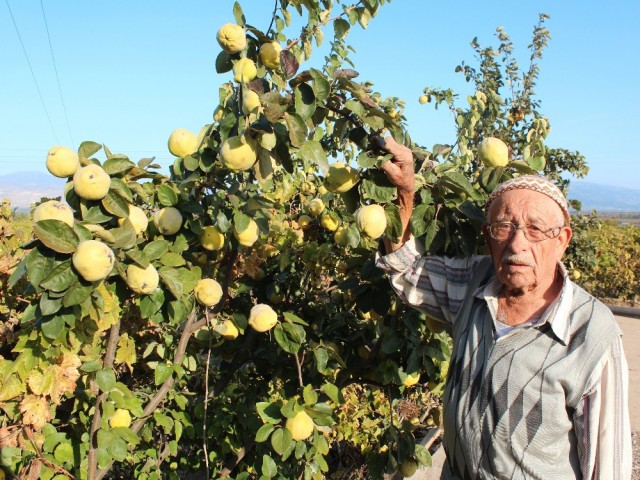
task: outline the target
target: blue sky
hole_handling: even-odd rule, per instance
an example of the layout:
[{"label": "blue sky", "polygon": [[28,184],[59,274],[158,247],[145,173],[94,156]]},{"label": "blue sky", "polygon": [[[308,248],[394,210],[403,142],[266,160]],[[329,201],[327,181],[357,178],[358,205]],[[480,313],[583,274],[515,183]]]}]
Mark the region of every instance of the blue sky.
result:
[{"label": "blue sky", "polygon": [[[217,75],[213,64],[220,49],[214,37],[220,25],[233,20],[232,0],[184,1],[155,0],[92,2],[73,0],[8,0],[53,127],[50,126],[5,1],[0,4],[0,63],[3,67],[0,92],[0,174],[21,171],[44,171],[45,152],[56,143],[76,148],[85,139],[106,144],[113,152],[128,154],[133,160],[154,155],[163,166],[173,161],[165,145],[172,130],[181,127],[197,131],[208,122],[217,103],[219,84],[229,80],[229,75]],[[462,60],[472,63],[473,53],[469,43],[476,35],[483,46],[496,45],[495,28],[502,25],[512,38],[522,68],[529,63],[527,46],[540,11],[552,15],[547,25],[553,36],[541,63],[541,75],[536,91],[552,127],[548,145],[581,151],[587,158],[591,168],[587,181],[640,189],[640,157],[636,143],[640,103],[637,85],[640,74],[640,28],[640,3],[635,0],[614,0],[606,3],[589,0],[487,1],[481,2],[467,0],[437,3],[420,0],[395,0],[384,7],[365,31],[355,27],[347,40],[357,51],[351,56],[363,80],[371,80],[382,95],[405,98],[409,132],[416,141],[426,146],[454,141],[453,121],[448,111],[418,104],[417,99],[425,86],[451,88],[463,95],[471,93],[470,87],[454,69]],[[241,1],[248,23],[266,30],[274,2],[264,0]],[[49,46],[42,5],[45,13],[69,125],[65,116]],[[307,66],[318,65],[326,50],[320,48]]]}]

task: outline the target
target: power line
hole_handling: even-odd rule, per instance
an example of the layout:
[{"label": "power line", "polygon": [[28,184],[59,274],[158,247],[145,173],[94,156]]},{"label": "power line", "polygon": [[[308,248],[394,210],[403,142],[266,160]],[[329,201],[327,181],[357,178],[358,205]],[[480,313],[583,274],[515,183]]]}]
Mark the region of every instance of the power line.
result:
[{"label": "power line", "polygon": [[40,0],[41,7],[47,34],[50,50],[51,55],[54,67],[59,92],[63,108],[65,118],[68,130],[72,143],[75,144],[71,130],[66,108],[63,96],[59,77],[54,55],[47,21],[43,4],[43,0]]},{"label": "power line", "polygon": [[47,109],[41,92],[38,84],[30,61],[27,54],[26,49],[23,42],[16,22],[9,4],[8,0],[5,0],[8,9],[15,29],[19,39],[20,43],[31,73],[34,82],[40,99],[47,118],[57,143],[59,143],[59,141],[52,122]]}]

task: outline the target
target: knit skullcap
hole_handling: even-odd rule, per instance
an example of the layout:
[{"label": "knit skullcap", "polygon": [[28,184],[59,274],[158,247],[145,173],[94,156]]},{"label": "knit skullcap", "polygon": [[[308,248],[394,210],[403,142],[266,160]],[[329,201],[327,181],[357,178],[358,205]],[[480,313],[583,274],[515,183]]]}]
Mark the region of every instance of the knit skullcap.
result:
[{"label": "knit skullcap", "polygon": [[570,225],[570,217],[567,200],[561,190],[553,183],[545,177],[536,175],[521,175],[521,176],[507,180],[496,187],[487,200],[486,207],[486,212],[488,213],[491,203],[500,195],[508,191],[519,189],[523,189],[535,191],[543,194],[554,200],[561,209],[567,225]]}]

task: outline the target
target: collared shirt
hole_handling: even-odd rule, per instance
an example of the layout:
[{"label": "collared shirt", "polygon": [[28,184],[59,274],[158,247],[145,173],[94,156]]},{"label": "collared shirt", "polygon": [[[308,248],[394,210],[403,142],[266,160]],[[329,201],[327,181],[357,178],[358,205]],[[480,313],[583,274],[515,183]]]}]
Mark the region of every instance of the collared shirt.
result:
[{"label": "collared shirt", "polygon": [[618,329],[609,311],[571,281],[565,274],[562,292],[534,324],[522,325],[496,335],[497,295],[501,288],[489,257],[455,259],[422,255],[412,239],[400,249],[377,259],[377,265],[388,273],[392,286],[404,301],[434,318],[449,324],[453,328],[454,347],[445,396],[445,443],[449,457],[443,478],[550,478],[629,479],[631,474],[631,439],[628,412],[628,370]]}]

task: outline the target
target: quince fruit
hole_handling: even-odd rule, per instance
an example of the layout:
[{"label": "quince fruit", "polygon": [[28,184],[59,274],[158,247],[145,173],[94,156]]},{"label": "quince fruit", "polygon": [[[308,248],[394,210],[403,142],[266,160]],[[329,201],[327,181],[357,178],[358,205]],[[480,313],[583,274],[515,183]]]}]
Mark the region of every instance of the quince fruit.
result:
[{"label": "quince fruit", "polygon": [[192,154],[197,151],[199,144],[197,136],[192,132],[186,129],[180,128],[172,132],[168,140],[168,147],[170,152],[177,157],[184,157]]},{"label": "quince fruit", "polygon": [[509,161],[509,153],[507,145],[500,139],[493,137],[486,137],[480,144],[478,148],[478,154],[481,161],[486,165],[492,167],[499,167],[506,166]]},{"label": "quince fruit", "polygon": [[428,95],[424,94],[419,97],[419,103],[422,104],[428,103],[432,100],[431,99],[430,95]]},{"label": "quince fruit", "polygon": [[46,162],[46,166],[49,172],[53,175],[60,178],[67,178],[74,175],[80,165],[79,158],[76,152],[64,146],[53,146],[48,152]]},{"label": "quince fruit", "polygon": [[404,381],[403,380],[403,385],[406,387],[414,386],[415,385],[419,382],[420,378],[420,373],[417,372],[413,374],[408,374]]},{"label": "quince fruit", "polygon": [[217,227],[213,226],[205,226],[203,234],[199,238],[201,245],[203,248],[210,251],[219,250],[223,247],[224,243],[224,236]]},{"label": "quince fruit", "polygon": [[209,307],[216,305],[222,297],[223,293],[221,285],[216,280],[207,278],[198,281],[194,289],[196,300],[202,305]]},{"label": "quince fruit", "polygon": [[258,227],[256,223],[253,219],[250,219],[249,224],[245,230],[238,232],[234,225],[234,235],[240,244],[244,246],[252,246],[257,240],[259,236],[259,231]]},{"label": "quince fruit", "polygon": [[304,215],[300,215],[297,221],[297,223],[300,229],[305,229],[309,227],[313,221],[312,217],[302,214]]},{"label": "quince fruit", "polygon": [[348,241],[347,230],[345,227],[340,227],[334,232],[334,236],[333,236],[335,243],[342,247],[346,247],[348,245]]},{"label": "quince fruit", "polygon": [[278,321],[276,312],[267,304],[258,304],[253,306],[250,312],[248,323],[253,329],[260,333],[268,331],[276,325]]},{"label": "quince fruit", "polygon": [[333,232],[337,230],[340,224],[339,221],[333,214],[329,213],[322,216],[320,223],[323,228],[331,232]]},{"label": "quince fruit", "polygon": [[172,235],[178,232],[181,227],[183,219],[182,215],[178,209],[174,207],[166,207],[161,209],[154,214],[153,221],[159,233],[163,235]]},{"label": "quince fruit", "polygon": [[223,50],[230,54],[238,53],[246,48],[247,42],[245,32],[241,26],[234,24],[226,23],[217,31],[217,40]]},{"label": "quince fruit", "polygon": [[89,200],[99,200],[105,197],[109,190],[111,183],[111,177],[105,172],[101,166],[95,164],[91,164],[84,167],[78,168],[73,177],[73,185],[75,193],[81,198]]},{"label": "quince fruit", "polygon": [[417,462],[412,459],[406,459],[399,465],[399,472],[403,477],[407,478],[412,476],[416,473],[418,466]]},{"label": "quince fruit", "polygon": [[233,68],[234,80],[239,83],[248,83],[255,79],[257,75],[257,69],[254,61],[248,58],[240,58],[233,64]]},{"label": "quince fruit", "polygon": [[286,420],[285,427],[291,433],[293,440],[299,441],[304,440],[312,435],[314,428],[314,424],[313,419],[304,411],[296,413],[294,417]]},{"label": "quince fruit", "polygon": [[72,263],[74,267],[83,278],[89,282],[102,281],[111,271],[115,262],[115,256],[112,250],[105,244],[96,240],[86,240],[80,242],[72,257]]},{"label": "quince fruit", "polygon": [[247,115],[255,110],[260,108],[261,104],[259,95],[255,91],[245,88],[244,87],[242,97],[242,110],[245,115]]},{"label": "quince fruit", "polygon": [[240,136],[232,136],[223,142],[220,153],[224,166],[234,172],[245,171],[249,169],[255,164],[257,157],[257,153],[253,142]]},{"label": "quince fruit", "polygon": [[51,200],[38,205],[33,212],[33,221],[35,222],[52,219],[59,220],[65,223],[71,227],[74,225],[74,217],[72,209],[68,205],[56,200]]},{"label": "quince fruit", "polygon": [[261,45],[259,51],[259,58],[262,64],[269,68],[274,69],[278,68],[280,65],[280,54],[282,50],[281,45],[277,42],[268,42]]},{"label": "quince fruit", "polygon": [[425,319],[425,323],[430,332],[437,334],[443,332],[445,329],[445,325],[443,322],[427,317]]},{"label": "quince fruit", "polygon": [[109,426],[112,428],[118,428],[120,427],[127,428],[131,425],[132,419],[129,410],[123,409],[117,409],[114,413],[109,419]]},{"label": "quince fruit", "polygon": [[225,326],[224,333],[222,333],[222,337],[227,340],[232,340],[238,337],[239,333],[239,331],[235,324],[230,320],[226,319],[223,323],[224,328]]},{"label": "quince fruit", "polygon": [[149,264],[147,269],[132,264],[127,267],[126,274],[126,282],[130,289],[139,294],[149,294],[155,291],[159,283],[159,273],[153,265]]},{"label": "quince fruit", "polygon": [[356,213],[356,224],[359,231],[365,236],[371,239],[378,239],[384,232],[387,225],[386,215],[384,209],[381,205],[374,204],[361,207]]},{"label": "quince fruit", "polygon": [[314,216],[317,217],[324,211],[325,207],[324,202],[319,198],[315,198],[309,202],[307,210]]},{"label": "quince fruit", "polygon": [[337,163],[329,167],[328,173],[325,179],[324,184],[327,190],[333,193],[343,193],[351,189],[359,180],[359,175],[358,171],[343,163]]},{"label": "quince fruit", "polygon": [[[134,205],[129,205],[129,216],[127,217],[133,226],[135,231],[136,235],[139,235],[147,229],[148,225],[148,219],[144,211],[140,208]],[[119,226],[123,225],[125,218],[119,218],[118,221]]]}]

